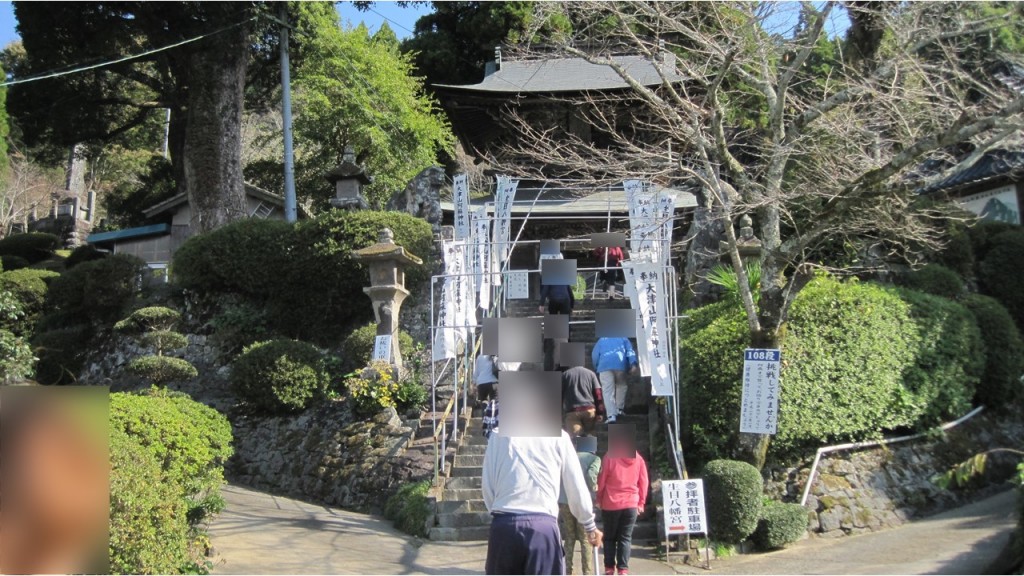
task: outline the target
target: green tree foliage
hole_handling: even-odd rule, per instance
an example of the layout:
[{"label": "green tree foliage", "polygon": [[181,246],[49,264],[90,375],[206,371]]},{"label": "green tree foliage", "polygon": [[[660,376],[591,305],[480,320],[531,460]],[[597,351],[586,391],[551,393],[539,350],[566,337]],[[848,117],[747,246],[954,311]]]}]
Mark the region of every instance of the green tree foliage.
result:
[{"label": "green tree foliage", "polygon": [[761,514],[763,483],[760,473],[756,468],[745,462],[726,460],[716,460],[707,463],[702,473],[702,477],[704,484],[710,535],[716,540],[732,544],[738,544],[755,532]]},{"label": "green tree foliage", "polygon": [[964,300],[964,304],[974,314],[978,326],[983,329],[984,349],[984,373],[977,387],[976,401],[996,410],[1013,410],[1024,397],[1024,383],[1020,380],[1024,370],[1024,345],[1019,332],[1006,308],[993,298],[973,293]]},{"label": "green tree foliage", "polygon": [[107,258],[81,263],[51,281],[47,304],[47,313],[43,321],[44,327],[65,327],[69,325],[94,323],[110,325],[124,315],[127,307],[139,292],[139,280],[146,263],[136,257],[124,254],[116,254]]},{"label": "green tree foliage", "polygon": [[30,376],[33,370],[36,359],[33,355],[32,349],[24,339],[7,328],[18,327],[23,320],[24,313],[18,300],[11,292],[0,285],[0,384],[6,384],[16,380]]},{"label": "green tree foliage", "polygon": [[4,327],[20,335],[27,337],[31,336],[35,323],[45,310],[45,305],[48,289],[48,283],[60,274],[47,270],[41,270],[24,268],[0,273],[0,289],[6,292],[18,302],[21,314],[16,325],[4,323],[0,318],[0,327]]},{"label": "green tree foliage", "polygon": [[152,155],[140,171],[138,180],[124,180],[103,196],[103,205],[107,212],[109,224],[123,228],[145,225],[149,220],[142,211],[174,196],[178,191],[170,162],[161,156]]},{"label": "green tree foliage", "polygon": [[[950,301],[917,293],[904,293],[905,301],[892,289],[869,283],[846,282],[821,276],[806,286],[794,301],[782,347],[783,369],[780,399],[779,433],[775,436],[770,453],[778,457],[802,455],[824,443],[864,439],[900,427],[925,427],[939,419],[962,414],[971,399],[975,383],[979,383],[979,360],[984,357],[978,342],[978,330],[963,307]],[[687,443],[694,460],[706,460],[731,454],[736,446],[742,384],[742,351],[747,345],[747,334],[741,311],[734,304],[722,302],[691,311],[691,318],[680,325],[683,384],[693,407],[684,412],[689,435]]]},{"label": "green tree foliage", "polygon": [[340,28],[336,11],[331,4],[301,4],[311,24],[311,32],[303,37],[309,55],[295,71],[295,99],[296,179],[303,196],[312,198],[322,205],[333,195],[333,189],[323,177],[324,172],[340,164],[346,146],[351,146],[374,180],[364,191],[371,205],[381,207],[394,191],[402,189],[410,179],[426,167],[437,164],[438,154],[452,151],[454,140],[446,121],[433,100],[424,94],[422,80],[414,75],[410,57],[401,53],[393,41],[385,35],[370,36],[364,26],[348,29]]},{"label": "green tree foliage", "polygon": [[494,60],[494,48],[505,42],[515,42],[524,39],[529,29],[533,14],[533,3],[512,1],[484,2],[457,1],[453,2],[433,2],[434,11],[419,18],[414,27],[414,35],[402,42],[402,51],[413,55],[417,72],[426,78],[428,84],[473,84],[482,81],[486,61]]},{"label": "green tree foliage", "polygon": [[[7,97],[7,87],[0,87],[0,174],[6,170],[8,162],[7,154],[8,146],[7,141],[10,130],[6,103]],[[6,74],[1,66],[0,69],[0,78],[6,78]]]},{"label": "green tree foliage", "polygon": [[223,466],[232,453],[230,423],[223,415],[183,394],[154,389],[140,394],[114,393],[110,398],[111,443],[112,447],[110,560],[113,573],[193,573],[206,571],[204,543],[205,537],[204,520],[222,509],[224,504],[218,491],[223,484]]},{"label": "green tree foliage", "polygon": [[910,289],[951,299],[957,298],[964,290],[964,280],[954,271],[939,264],[928,264],[920,269],[907,273],[903,279],[903,284]]},{"label": "green tree foliage", "polygon": [[273,414],[303,411],[315,401],[322,398],[327,389],[329,380],[323,355],[312,345],[294,340],[273,340],[254,344],[246,348],[233,364],[231,375],[231,384],[239,397],[259,410]]},{"label": "green tree foliage", "polygon": [[[254,219],[238,222],[211,233],[192,237],[175,253],[171,277],[180,287],[213,297],[227,297],[237,304],[239,298],[266,312],[266,329],[293,338],[314,341],[326,345],[335,343],[347,334],[346,329],[352,321],[364,321],[373,316],[368,299],[361,289],[369,283],[366,267],[351,257],[351,251],[376,243],[380,229],[387,227],[394,232],[395,242],[417,256],[429,258],[432,248],[432,231],[425,221],[400,212],[353,212],[331,211],[293,226],[282,222]],[[428,277],[428,266],[409,268],[406,273],[406,287],[416,290]]]}]

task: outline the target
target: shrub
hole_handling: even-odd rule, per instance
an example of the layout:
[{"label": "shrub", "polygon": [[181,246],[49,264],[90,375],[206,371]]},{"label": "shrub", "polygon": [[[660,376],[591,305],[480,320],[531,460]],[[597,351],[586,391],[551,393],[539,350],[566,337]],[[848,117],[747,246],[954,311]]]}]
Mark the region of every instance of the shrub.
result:
[{"label": "shrub", "polygon": [[16,256],[22,258],[32,264],[45,260],[51,257],[60,244],[59,238],[52,234],[36,232],[25,233],[12,235],[0,240],[0,255]]},{"label": "shrub", "polygon": [[152,306],[138,309],[132,313],[126,318],[116,323],[114,327],[117,330],[135,334],[151,331],[166,331],[174,329],[181,319],[181,314],[177,311],[170,308],[159,306]]},{"label": "shrub", "polygon": [[[18,334],[30,334],[32,326],[44,310],[49,287],[48,282],[60,275],[52,271],[28,269],[19,269],[0,273],[0,289],[8,292],[18,301],[24,315],[18,322],[18,326],[7,325],[7,328]],[[0,326],[4,326],[2,319],[0,319]]]},{"label": "shrub", "polygon": [[1008,231],[1018,230],[1019,226],[1010,223],[982,220],[977,222],[966,230],[969,238],[976,265],[986,258],[989,251],[996,245],[993,241],[996,237]]},{"label": "shrub", "polygon": [[[824,442],[861,439],[881,430],[913,425],[915,416],[914,396],[903,387],[902,373],[912,363],[919,338],[907,305],[894,292],[877,285],[855,282],[844,283],[828,277],[819,277],[808,284],[797,296],[790,310],[783,347],[779,432],[772,440],[770,455],[791,455]],[[688,445],[698,461],[728,455],[736,442],[742,387],[742,352],[750,340],[743,312],[738,306],[720,303],[689,312],[692,318],[681,325],[680,350],[683,367],[683,384],[692,406],[685,415],[690,435]]]},{"label": "shrub", "polygon": [[38,361],[35,378],[39,382],[46,385],[67,384],[73,384],[84,366],[85,350],[91,334],[87,326],[80,325],[38,333],[34,337],[32,342]]},{"label": "shrub", "polygon": [[399,383],[395,378],[394,371],[390,364],[378,361],[372,363],[357,374],[346,379],[344,384],[355,413],[361,416],[370,416],[377,413],[386,408],[397,408],[399,389]]},{"label": "shrub", "polygon": [[399,381],[395,397],[397,408],[403,411],[422,407],[426,402],[428,395],[426,389],[413,374]]},{"label": "shrub", "polygon": [[64,264],[66,269],[70,269],[84,262],[103,259],[109,254],[100,250],[89,244],[84,244],[74,249],[65,260]]},{"label": "shrub", "polygon": [[993,298],[975,294],[967,297],[963,302],[976,319],[978,326],[982,328],[984,335],[984,371],[976,390],[975,401],[992,408],[1001,409],[1010,408],[1015,400],[1019,401],[1024,398],[1024,392],[1020,378],[1024,368],[1024,342],[1009,313],[1003,305]]},{"label": "shrub", "polygon": [[714,539],[736,545],[752,534],[757,527],[762,505],[763,480],[757,469],[748,463],[729,460],[713,460],[706,465],[703,472],[703,478],[710,534]]},{"label": "shrub", "polygon": [[1019,330],[1024,330],[1024,292],[1021,288],[1024,284],[1024,229],[1017,228],[1000,234],[991,239],[992,246],[979,266],[979,284],[982,292],[999,300],[1011,314]]},{"label": "shrub", "polygon": [[231,376],[231,384],[240,397],[262,410],[272,413],[291,412],[303,410],[315,399],[326,391],[328,379],[322,354],[311,344],[292,340],[273,340],[255,344],[246,348],[233,365]]},{"label": "shrub", "polygon": [[[343,373],[347,373],[365,366],[369,364],[371,358],[375,340],[377,325],[374,321],[353,331],[341,343],[341,361],[340,368]],[[400,330],[398,334],[399,347],[403,355],[414,351],[415,343],[412,337],[404,330]]]},{"label": "shrub", "polygon": [[269,320],[265,309],[243,299],[236,299],[225,304],[220,311],[211,320],[213,331],[211,338],[222,353],[233,355],[255,342],[272,339],[275,335],[269,325]]},{"label": "shrub", "polygon": [[903,384],[914,396],[914,417],[916,428],[929,427],[962,415],[968,411],[984,370],[984,350],[980,331],[973,315],[961,304],[940,297],[903,289],[898,292],[902,300],[910,306],[911,317],[917,325],[919,339],[914,351],[914,362],[903,371]]},{"label": "shrub", "polygon": [[928,264],[920,269],[907,273],[903,279],[903,285],[911,289],[926,293],[951,299],[957,298],[964,290],[964,281],[956,272],[938,264]]},{"label": "shrub", "polygon": [[781,548],[800,539],[807,530],[808,522],[808,514],[806,509],[798,504],[777,502],[770,500],[764,504],[755,532],[751,535],[751,540],[762,550],[772,550]]},{"label": "shrub", "polygon": [[131,360],[126,367],[128,371],[157,385],[164,385],[171,382],[189,380],[199,376],[196,368],[186,360],[167,356],[143,356]]},{"label": "shrub", "polygon": [[[138,449],[129,449],[140,468],[135,471],[132,466],[115,474],[148,473],[146,477],[136,479],[142,501],[127,500],[117,493],[112,494],[112,513],[116,511],[115,503],[135,512],[112,521],[112,533],[125,534],[119,541],[130,553],[119,555],[127,560],[147,558],[163,564],[157,572],[195,571],[202,557],[200,524],[208,514],[224,507],[218,490],[223,483],[223,465],[232,453],[231,425],[223,415],[183,394],[154,389],[140,394],[115,393],[110,395],[111,438],[116,439],[121,433]],[[170,542],[154,537],[154,530],[169,533]],[[111,540],[111,559],[119,556],[113,536]],[[130,566],[126,573],[146,573],[137,566]],[[139,532],[134,541],[128,541],[129,528]],[[181,522],[186,524],[185,541],[182,540]],[[124,532],[113,529],[116,524],[126,526]],[[158,465],[158,475],[153,475],[153,462]],[[163,568],[176,564],[173,570]],[[116,483],[112,477],[112,492]],[[158,482],[147,482],[154,477]]]},{"label": "shrub", "polygon": [[0,385],[6,385],[27,378],[32,375],[36,361],[31,348],[24,339],[5,329],[0,328]]},{"label": "shrub", "polygon": [[962,222],[948,221],[945,226],[945,231],[947,240],[945,246],[932,256],[935,262],[957,273],[961,278],[968,279],[973,278],[976,259],[968,229]]},{"label": "shrub", "polygon": [[27,260],[19,256],[9,255],[0,255],[0,270],[12,271],[28,267],[31,263]]},{"label": "shrub", "polygon": [[428,536],[426,523],[430,513],[430,503],[427,497],[430,486],[430,480],[406,484],[387,500],[384,510],[385,517],[394,522],[396,528],[414,536],[424,537]]},{"label": "shrub", "polygon": [[145,262],[133,256],[122,254],[116,254],[104,259],[81,263],[52,281],[47,305],[52,309],[45,320],[48,326],[54,327],[77,323],[85,324],[95,322],[108,324],[121,317],[138,292],[139,283]]},{"label": "shrub", "polygon": [[[230,224],[212,232],[191,238],[175,253],[171,278],[183,288],[212,294],[241,296],[252,306],[266,310],[269,328],[285,335],[326,344],[340,339],[342,329],[352,321],[368,318],[372,315],[366,295],[361,291],[368,281],[364,266],[352,258],[351,251],[376,243],[380,228],[391,227],[396,241],[418,256],[427,257],[432,246],[431,227],[424,221],[399,212],[351,212],[333,211],[294,226],[278,221],[251,219]],[[412,267],[406,273],[407,287],[413,291],[429,277],[427,267]]]}]

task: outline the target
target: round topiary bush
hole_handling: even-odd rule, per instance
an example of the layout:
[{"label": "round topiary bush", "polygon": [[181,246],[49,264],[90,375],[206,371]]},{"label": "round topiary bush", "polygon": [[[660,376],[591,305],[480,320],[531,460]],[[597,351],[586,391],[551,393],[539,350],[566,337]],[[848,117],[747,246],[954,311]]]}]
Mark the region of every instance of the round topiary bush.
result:
[{"label": "round topiary bush", "polygon": [[0,270],[7,271],[11,271],[25,268],[30,265],[29,261],[19,256],[9,255],[0,255]]},{"label": "round topiary bush", "polygon": [[48,295],[47,326],[57,328],[71,324],[84,323],[97,323],[110,324],[123,316],[125,310],[139,291],[142,272],[146,265],[141,259],[127,254],[116,254],[107,258],[81,263],[52,281]]},{"label": "round topiary bush", "polygon": [[979,266],[979,282],[982,293],[992,296],[1001,302],[1011,314],[1019,330],[1024,330],[1024,292],[1021,288],[1024,284],[1024,230],[1018,228],[998,235],[991,239],[992,246]]},{"label": "round topiary bush", "polygon": [[976,387],[980,383],[984,368],[984,348],[981,334],[974,316],[962,304],[941,297],[901,288],[898,292],[901,299],[909,305],[911,317],[917,326],[919,337],[915,347],[914,362],[903,371],[903,384],[913,395],[915,426],[919,428],[929,427],[960,416],[970,410]]},{"label": "round topiary bush", "polygon": [[798,504],[769,501],[764,504],[755,532],[751,535],[751,539],[760,550],[772,550],[781,548],[800,539],[806,533],[808,525],[808,512],[804,507]]},{"label": "round topiary bush", "polygon": [[903,285],[911,289],[926,293],[951,299],[957,298],[964,290],[964,283],[962,278],[954,271],[944,266],[937,264],[928,264],[920,269],[906,274],[903,279]]},{"label": "round topiary bush", "polygon": [[272,340],[254,344],[246,348],[233,364],[231,375],[232,386],[241,398],[259,409],[271,413],[285,413],[303,410],[326,391],[329,381],[322,354],[311,344],[293,340]]},{"label": "round topiary bush", "polygon": [[157,385],[164,385],[171,382],[189,380],[197,377],[198,373],[196,368],[185,359],[166,356],[143,356],[131,360],[126,367],[128,371]]},{"label": "round topiary bush", "polygon": [[101,251],[90,244],[84,244],[74,249],[64,261],[65,268],[70,269],[84,262],[102,259],[110,255],[106,252]]},{"label": "round topiary bush", "polygon": [[84,366],[86,346],[92,333],[87,326],[73,326],[35,334],[32,340],[33,349],[38,358],[35,379],[43,385],[71,384],[75,383]]},{"label": "round topiary bush", "polygon": [[963,302],[974,316],[984,335],[984,372],[976,389],[975,402],[1000,410],[1013,409],[1014,403],[1024,399],[1024,386],[1019,379],[1024,371],[1024,342],[1007,309],[995,299],[984,295],[971,294]]},{"label": "round topiary bush", "polygon": [[[351,332],[342,342],[340,349],[341,362],[339,368],[342,372],[347,373],[366,366],[370,361],[375,341],[377,326],[374,321]],[[415,345],[413,338],[404,330],[400,330],[398,336],[399,347],[404,356],[408,354],[414,349]]]},{"label": "round topiary bush", "polygon": [[756,530],[761,513],[762,503],[763,481],[759,471],[753,466],[745,462],[729,460],[713,460],[705,466],[702,477],[704,485],[709,527],[709,537],[714,540],[732,544],[739,544]]},{"label": "round topiary bush", "polygon": [[52,234],[36,232],[31,232],[12,235],[0,240],[0,255],[16,256],[22,258],[32,264],[38,263],[51,257],[60,244],[59,238]]}]

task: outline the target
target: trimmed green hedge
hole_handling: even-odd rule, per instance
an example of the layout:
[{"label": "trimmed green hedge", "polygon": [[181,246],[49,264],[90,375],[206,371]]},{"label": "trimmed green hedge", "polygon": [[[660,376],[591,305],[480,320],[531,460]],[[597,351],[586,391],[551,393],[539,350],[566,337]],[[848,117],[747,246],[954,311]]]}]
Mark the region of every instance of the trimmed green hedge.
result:
[{"label": "trimmed green hedge", "polygon": [[110,254],[99,250],[90,244],[84,244],[74,249],[64,261],[65,268],[70,269],[84,262],[103,259]]},{"label": "trimmed green hedge", "polygon": [[997,410],[1012,410],[1015,402],[1024,401],[1024,386],[1019,379],[1024,371],[1024,342],[1007,309],[995,299],[984,295],[972,294],[965,299],[964,303],[974,316],[979,327],[983,327],[984,349],[984,368],[983,375],[977,387],[975,401]]},{"label": "trimmed green hedge", "polygon": [[48,310],[44,322],[47,327],[59,328],[71,324],[88,324],[93,323],[112,324],[116,319],[121,318],[139,291],[139,281],[146,263],[140,259],[126,254],[117,254],[104,259],[81,263],[52,281],[48,295]]},{"label": "trimmed green hedge", "polygon": [[193,400],[185,394],[153,389],[140,394],[115,393],[110,395],[111,440],[112,444],[110,558],[113,573],[194,573],[201,570],[205,562],[201,523],[211,514],[220,511],[224,504],[218,491],[223,484],[223,465],[233,453],[231,427],[227,419],[215,410]]},{"label": "trimmed green hedge", "polygon": [[[341,343],[341,360],[339,368],[343,373],[348,373],[366,366],[370,363],[375,340],[377,326],[374,321],[353,331]],[[404,356],[410,354],[414,349],[415,343],[412,337],[404,330],[400,330],[398,336],[399,347]]]},{"label": "trimmed green hedge", "polygon": [[756,530],[751,536],[751,540],[759,549],[767,551],[781,548],[800,539],[806,533],[808,525],[808,512],[804,507],[798,504],[777,502],[770,500],[764,504]]},{"label": "trimmed green hedge", "polygon": [[9,236],[0,240],[0,255],[4,255],[20,257],[32,264],[38,263],[51,257],[60,244],[59,238],[52,234],[36,232],[28,232]]},{"label": "trimmed green hedge", "polygon": [[941,297],[901,288],[898,292],[901,299],[908,304],[911,316],[917,326],[919,338],[914,349],[914,361],[903,371],[903,384],[914,396],[915,426],[919,428],[933,426],[961,416],[970,410],[976,389],[981,380],[985,365],[985,350],[978,324],[970,311],[961,304]]},{"label": "trimmed green hedge", "polygon": [[329,382],[323,355],[312,344],[291,340],[273,340],[254,344],[246,348],[233,364],[231,375],[232,386],[241,398],[261,410],[271,413],[284,413],[302,411],[326,392]]},{"label": "trimmed green hedge", "polygon": [[762,504],[763,480],[758,470],[748,463],[730,460],[713,460],[705,466],[702,475],[706,499],[709,535],[713,540],[737,545],[751,535],[757,527],[761,512]]},{"label": "trimmed green hedge", "polygon": [[117,330],[137,334],[149,331],[165,331],[174,329],[181,320],[181,313],[173,309],[161,306],[151,306],[138,309],[133,312],[126,318],[116,323],[114,327]]},{"label": "trimmed green hedge", "polygon": [[993,240],[999,235],[1008,231],[1013,231],[1021,229],[1018,225],[1002,222],[980,220],[966,230],[968,235],[976,265],[986,258],[989,252],[996,244]]},{"label": "trimmed green hedge", "polygon": [[979,265],[979,281],[981,292],[997,299],[1008,309],[1019,330],[1024,330],[1024,267],[1024,229],[1017,228],[997,235],[990,240],[992,246]]},{"label": "trimmed green hedge", "polygon": [[84,366],[86,346],[91,335],[89,327],[80,325],[37,333],[32,340],[34,351],[39,360],[36,369],[35,380],[44,385],[71,384],[75,383]]},{"label": "trimmed green hedge", "polygon": [[11,255],[0,255],[0,269],[7,271],[11,271],[25,268],[30,266],[30,262],[23,257]]},{"label": "trimmed green hedge", "polygon": [[937,264],[928,264],[920,269],[906,274],[903,279],[903,285],[910,289],[946,298],[955,299],[964,292],[964,281],[956,272],[944,266]]},{"label": "trimmed green hedge", "polygon": [[157,385],[164,385],[171,382],[189,380],[197,377],[198,373],[196,368],[185,359],[166,356],[143,356],[131,360],[126,367],[128,371]]},{"label": "trimmed green hedge", "polygon": [[[172,266],[172,279],[183,288],[216,296],[240,298],[265,311],[269,330],[295,338],[317,342],[325,345],[336,342],[344,336],[344,326],[373,316],[369,299],[361,290],[369,281],[365,266],[352,258],[351,251],[377,243],[378,231],[386,226],[394,232],[395,241],[417,256],[429,258],[432,245],[432,230],[427,222],[404,213],[363,211],[359,212],[332,211],[294,226],[277,221],[253,219],[233,223],[209,233],[191,238],[176,252]],[[429,278],[427,267],[414,267],[406,270],[406,287],[413,291]]]},{"label": "trimmed green hedge", "polygon": [[0,273],[0,290],[6,290],[17,300],[24,314],[23,318],[19,319],[16,326],[6,324],[0,318],[0,327],[5,327],[15,333],[24,335],[31,334],[33,326],[45,309],[45,305],[50,282],[60,274],[48,270],[20,269]]}]

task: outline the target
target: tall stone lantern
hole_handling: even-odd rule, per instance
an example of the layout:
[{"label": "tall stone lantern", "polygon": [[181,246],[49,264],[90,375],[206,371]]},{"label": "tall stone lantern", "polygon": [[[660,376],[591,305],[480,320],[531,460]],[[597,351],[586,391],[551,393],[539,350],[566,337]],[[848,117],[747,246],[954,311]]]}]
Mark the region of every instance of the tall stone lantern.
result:
[{"label": "tall stone lantern", "polygon": [[391,335],[391,352],[392,362],[400,373],[402,369],[402,361],[398,341],[399,314],[402,302],[409,294],[404,285],[405,279],[404,269],[411,265],[422,265],[422,260],[414,255],[406,252],[405,248],[394,243],[394,237],[391,229],[385,228],[379,232],[378,243],[351,253],[357,261],[368,263],[370,278],[370,286],[362,289],[371,299],[377,325],[377,336]]},{"label": "tall stone lantern", "polygon": [[372,182],[372,178],[367,175],[364,168],[356,162],[355,151],[350,147],[346,147],[343,153],[343,160],[341,164],[328,172],[325,177],[335,188],[335,197],[330,200],[331,205],[337,208],[349,210],[367,210],[368,205],[362,193],[362,187]]}]

